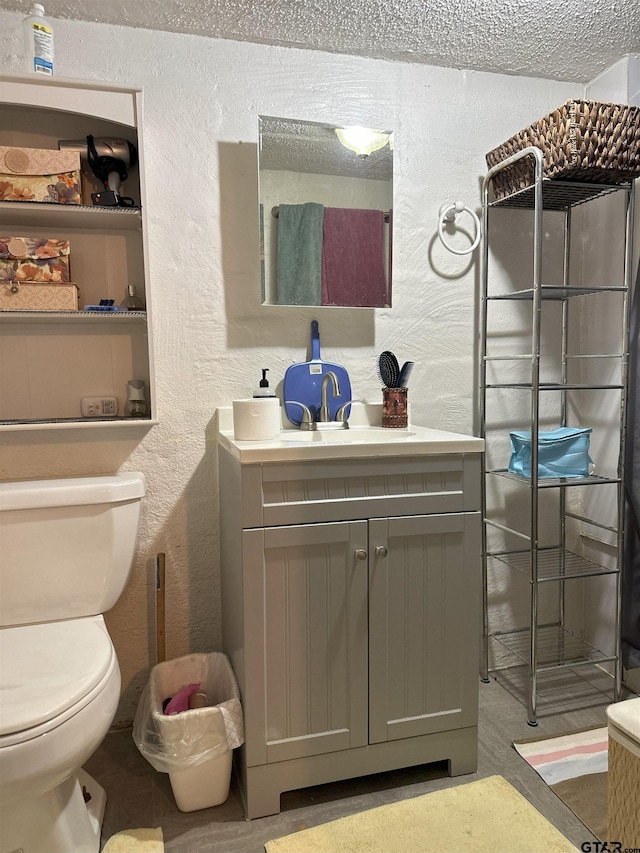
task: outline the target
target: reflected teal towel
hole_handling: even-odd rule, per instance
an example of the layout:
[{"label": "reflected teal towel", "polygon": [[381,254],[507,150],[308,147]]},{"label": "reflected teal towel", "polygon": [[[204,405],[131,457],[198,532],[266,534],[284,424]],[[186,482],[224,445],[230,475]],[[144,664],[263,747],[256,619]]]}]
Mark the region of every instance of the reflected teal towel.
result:
[{"label": "reflected teal towel", "polygon": [[309,202],[297,205],[280,204],[278,216],[277,280],[278,305],[320,305],[322,284],[322,253],[324,208],[321,204]]}]

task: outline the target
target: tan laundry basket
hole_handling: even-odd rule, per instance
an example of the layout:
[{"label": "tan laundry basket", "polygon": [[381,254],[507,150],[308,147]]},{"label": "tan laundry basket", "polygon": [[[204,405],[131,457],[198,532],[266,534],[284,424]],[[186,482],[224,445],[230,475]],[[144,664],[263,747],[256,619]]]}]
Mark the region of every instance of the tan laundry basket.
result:
[{"label": "tan laundry basket", "polygon": [[611,705],[607,710],[609,747],[608,780],[608,801],[607,805],[608,823],[607,839],[610,843],[619,842],[622,849],[640,848],[640,697]]}]

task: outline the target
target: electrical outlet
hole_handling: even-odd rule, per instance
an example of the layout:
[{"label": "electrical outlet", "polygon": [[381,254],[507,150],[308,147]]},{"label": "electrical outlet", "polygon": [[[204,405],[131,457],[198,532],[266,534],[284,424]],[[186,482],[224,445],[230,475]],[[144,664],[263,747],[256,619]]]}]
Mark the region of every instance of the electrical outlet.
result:
[{"label": "electrical outlet", "polygon": [[83,417],[110,417],[117,416],[118,412],[118,402],[116,397],[85,397],[81,399],[81,413]]}]

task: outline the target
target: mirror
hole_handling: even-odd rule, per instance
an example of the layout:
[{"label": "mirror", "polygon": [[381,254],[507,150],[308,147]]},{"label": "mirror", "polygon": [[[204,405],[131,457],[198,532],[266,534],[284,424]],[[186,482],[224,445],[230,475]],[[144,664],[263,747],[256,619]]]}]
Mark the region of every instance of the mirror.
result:
[{"label": "mirror", "polygon": [[344,125],[333,125],[267,116],[258,116],[258,159],[262,303],[268,305],[319,305],[353,307],[391,307],[392,208],[393,194],[393,135],[391,131],[375,131],[377,149],[368,154],[356,153],[340,141],[335,129],[343,130]]}]

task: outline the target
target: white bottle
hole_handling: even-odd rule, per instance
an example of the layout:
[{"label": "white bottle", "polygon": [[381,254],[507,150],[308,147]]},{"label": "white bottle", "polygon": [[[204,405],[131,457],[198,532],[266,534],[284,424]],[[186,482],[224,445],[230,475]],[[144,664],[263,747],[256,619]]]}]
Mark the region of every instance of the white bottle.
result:
[{"label": "white bottle", "polygon": [[38,3],[33,3],[30,14],[23,21],[25,61],[25,67],[27,71],[52,76],[54,72],[54,43],[53,28],[50,22],[44,16],[44,7]]},{"label": "white bottle", "polygon": [[276,396],[275,392],[269,387],[269,383],[266,376],[268,369],[262,369],[262,378],[259,383],[258,387],[255,391],[253,395],[254,398],[275,398]]}]

